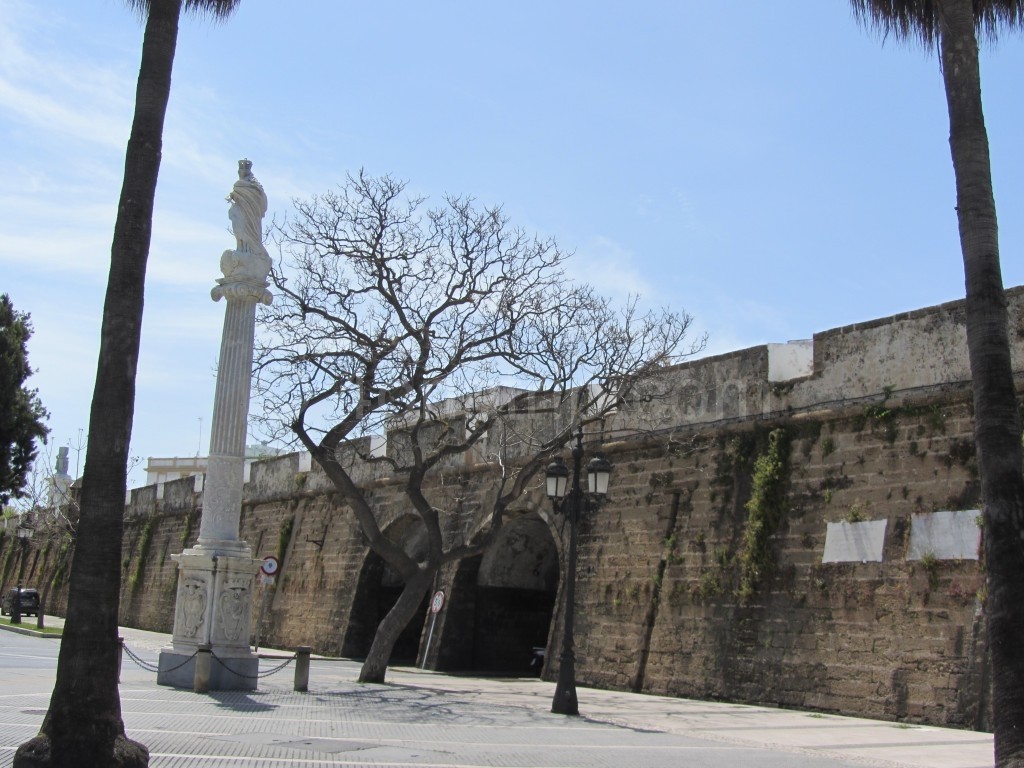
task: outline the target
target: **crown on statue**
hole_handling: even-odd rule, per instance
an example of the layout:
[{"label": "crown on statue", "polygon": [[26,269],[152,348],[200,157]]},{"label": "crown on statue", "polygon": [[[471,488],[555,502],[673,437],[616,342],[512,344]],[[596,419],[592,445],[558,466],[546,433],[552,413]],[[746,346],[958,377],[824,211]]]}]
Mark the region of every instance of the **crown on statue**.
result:
[{"label": "crown on statue", "polygon": [[251,171],[252,165],[252,161],[246,158],[239,160],[239,170],[247,173]]}]

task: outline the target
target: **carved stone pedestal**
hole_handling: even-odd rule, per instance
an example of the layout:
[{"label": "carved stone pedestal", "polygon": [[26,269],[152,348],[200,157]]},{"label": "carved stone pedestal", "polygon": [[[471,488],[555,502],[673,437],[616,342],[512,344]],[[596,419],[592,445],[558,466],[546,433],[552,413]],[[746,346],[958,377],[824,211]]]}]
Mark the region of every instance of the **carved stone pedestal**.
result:
[{"label": "carved stone pedestal", "polygon": [[199,546],[172,556],[178,563],[179,570],[174,627],[171,645],[161,650],[159,661],[158,684],[192,689],[195,673],[195,655],[200,645],[209,644],[213,655],[209,685],[210,690],[255,690],[257,686],[258,657],[251,652],[249,644],[251,626],[254,582],[259,565],[244,542],[235,542],[243,547],[235,551],[212,550]]}]

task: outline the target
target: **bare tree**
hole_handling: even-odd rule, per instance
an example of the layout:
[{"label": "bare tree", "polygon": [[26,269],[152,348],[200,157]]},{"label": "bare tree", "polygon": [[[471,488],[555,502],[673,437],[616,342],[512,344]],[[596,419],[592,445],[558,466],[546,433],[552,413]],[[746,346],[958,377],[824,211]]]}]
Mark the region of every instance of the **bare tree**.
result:
[{"label": "bare tree", "polygon": [[51,449],[52,443],[45,445],[34,462],[28,475],[23,497],[14,506],[30,523],[35,547],[47,552],[52,551],[56,553],[48,569],[51,575],[38,585],[41,589],[40,608],[37,617],[38,626],[43,626],[45,609],[50,605],[49,599],[52,587],[59,587],[65,577],[74,549],[80,515],[78,493],[71,488],[71,477],[65,473],[67,459],[65,449],[61,448],[56,470]]},{"label": "bare tree", "polygon": [[[278,292],[273,305],[261,310],[265,332],[256,350],[257,391],[264,425],[292,431],[348,502],[372,549],[404,579],[405,586],[393,609],[382,619],[358,679],[383,682],[391,650],[443,564],[482,552],[501,525],[503,514],[580,425],[607,417],[639,381],[679,359],[692,318],[683,312],[640,312],[635,300],[618,312],[588,286],[571,284],[562,269],[566,256],[552,240],[537,239],[510,225],[500,208],[478,208],[471,199],[450,196],[438,207],[428,208],[422,198],[407,197],[403,182],[360,174],[337,191],[295,203],[296,215],[273,228],[280,255],[271,277]],[[494,464],[498,487],[481,512],[484,534],[469,541],[447,534],[444,523],[456,510],[424,491],[428,473],[469,450]],[[402,492],[424,527],[426,548],[415,557],[384,533],[371,495],[359,484],[355,467],[369,465],[403,480]],[[372,434],[388,434],[387,451],[372,451]]]}]

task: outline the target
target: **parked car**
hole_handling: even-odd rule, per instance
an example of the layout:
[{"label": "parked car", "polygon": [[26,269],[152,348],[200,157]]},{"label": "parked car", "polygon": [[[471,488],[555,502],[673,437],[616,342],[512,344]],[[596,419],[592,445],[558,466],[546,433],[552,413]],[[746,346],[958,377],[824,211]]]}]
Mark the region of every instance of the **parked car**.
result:
[{"label": "parked car", "polygon": [[[20,611],[22,616],[33,616],[38,615],[40,604],[40,597],[37,589],[27,588],[20,589]],[[11,588],[4,596],[0,608],[0,615],[10,615],[12,611],[13,602],[18,592],[18,588]]]}]

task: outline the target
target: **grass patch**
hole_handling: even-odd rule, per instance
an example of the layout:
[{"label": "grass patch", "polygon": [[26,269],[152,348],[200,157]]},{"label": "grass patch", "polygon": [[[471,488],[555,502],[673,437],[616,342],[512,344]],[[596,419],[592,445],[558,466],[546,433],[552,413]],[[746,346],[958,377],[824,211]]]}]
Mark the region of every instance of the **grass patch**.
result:
[{"label": "grass patch", "polygon": [[[63,632],[63,628],[45,627],[40,630],[37,626],[36,617],[23,617],[21,624],[17,624],[12,626],[39,632],[46,635],[61,636]],[[4,616],[0,618],[0,626],[11,626],[10,617]]]}]

